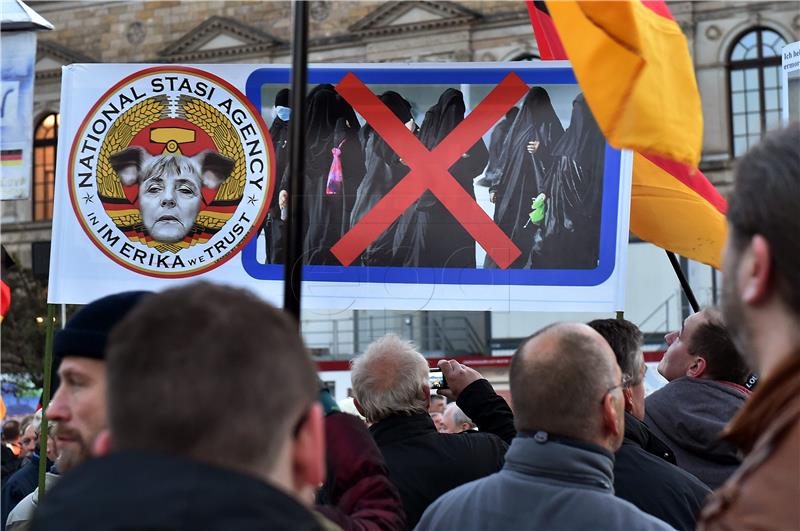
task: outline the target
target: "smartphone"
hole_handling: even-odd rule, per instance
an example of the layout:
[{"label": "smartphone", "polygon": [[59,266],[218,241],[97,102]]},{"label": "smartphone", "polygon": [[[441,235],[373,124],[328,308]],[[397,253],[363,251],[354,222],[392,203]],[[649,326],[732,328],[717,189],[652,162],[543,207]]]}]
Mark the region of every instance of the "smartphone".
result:
[{"label": "smartphone", "polygon": [[429,374],[429,385],[432,390],[443,389],[449,389],[448,384],[440,368],[431,368]]}]

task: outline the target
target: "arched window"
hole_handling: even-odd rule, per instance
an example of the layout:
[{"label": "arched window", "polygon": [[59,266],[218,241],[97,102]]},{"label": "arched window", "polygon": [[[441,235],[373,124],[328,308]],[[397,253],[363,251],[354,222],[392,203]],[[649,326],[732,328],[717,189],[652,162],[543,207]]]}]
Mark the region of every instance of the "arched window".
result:
[{"label": "arched window", "polygon": [[731,123],[731,144],[734,157],[738,157],[744,154],[748,148],[759,142],[766,131],[777,128],[780,124],[781,108],[781,96],[780,92],[781,78],[781,49],[786,43],[782,36],[772,30],[764,28],[754,28],[743,34],[732,46],[728,62],[730,95]]},{"label": "arched window", "polygon": [[39,123],[35,129],[33,151],[33,221],[51,220],[53,215],[55,168],[56,164],[56,152],[60,114],[52,113],[45,116]]}]

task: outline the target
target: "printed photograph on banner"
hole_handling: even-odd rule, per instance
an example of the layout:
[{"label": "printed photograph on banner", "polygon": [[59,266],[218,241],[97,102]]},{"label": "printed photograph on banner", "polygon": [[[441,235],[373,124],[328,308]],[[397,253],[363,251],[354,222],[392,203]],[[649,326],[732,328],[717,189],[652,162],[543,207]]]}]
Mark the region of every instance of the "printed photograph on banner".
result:
[{"label": "printed photograph on banner", "polygon": [[[438,83],[422,84],[368,83],[359,88],[357,81],[350,89],[323,83],[309,86],[307,105],[306,164],[304,187],[304,261],[310,265],[422,268],[578,270],[598,267],[606,143],[577,85],[526,84],[513,95],[493,99],[487,107],[482,103],[493,91],[495,84]],[[266,264],[282,264],[286,253],[286,206],[292,193],[288,170],[288,127],[292,113],[287,85],[275,83],[261,85],[261,113],[267,121],[276,151],[277,187],[264,228],[259,262]],[[447,167],[441,166],[441,147],[466,133],[469,139]],[[417,187],[395,188],[413,172],[425,183],[437,181],[441,188],[420,193]],[[475,109],[494,115],[486,129],[461,126]],[[494,225],[496,230],[480,242],[463,220],[485,226]],[[376,99],[363,98],[367,89]]]},{"label": "printed photograph on banner", "polygon": [[274,184],[273,149],[264,121],[241,92],[222,78],[196,68],[167,66],[144,69],[119,81],[102,96],[84,118],[73,141],[69,161],[69,195],[74,212],[91,241],[112,260],[137,273],[161,278],[188,277],[210,271],[235,255],[255,235],[263,220]]}]

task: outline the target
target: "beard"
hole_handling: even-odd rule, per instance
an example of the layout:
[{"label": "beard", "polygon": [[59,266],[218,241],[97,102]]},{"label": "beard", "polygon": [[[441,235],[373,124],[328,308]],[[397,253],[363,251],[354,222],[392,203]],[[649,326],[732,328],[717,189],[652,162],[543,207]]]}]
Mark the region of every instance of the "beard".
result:
[{"label": "beard", "polygon": [[56,426],[56,435],[68,436],[71,440],[70,444],[59,449],[59,454],[56,463],[56,467],[61,475],[81,464],[91,458],[91,450],[88,444],[77,431],[60,426]]},{"label": "beard", "polygon": [[751,336],[739,293],[735,280],[738,261],[733,257],[726,261],[720,301],[720,309],[726,326],[733,342],[751,370],[756,371],[758,367],[753,352],[750,338]]}]

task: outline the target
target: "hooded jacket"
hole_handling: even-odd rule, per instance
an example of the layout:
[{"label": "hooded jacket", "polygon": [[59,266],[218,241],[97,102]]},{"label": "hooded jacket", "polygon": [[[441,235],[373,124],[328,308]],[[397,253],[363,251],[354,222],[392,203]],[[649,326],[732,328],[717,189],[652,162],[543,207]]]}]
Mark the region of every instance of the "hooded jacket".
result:
[{"label": "hooded jacket", "polygon": [[507,529],[580,530],[589,529],[620,530],[635,529],[640,531],[672,529],[669,525],[643,512],[630,503],[614,496],[613,481],[613,454],[598,446],[564,439],[555,440],[542,431],[532,436],[521,435],[515,438],[506,455],[506,463],[500,472],[457,488],[440,497],[424,514],[417,527],[417,531],[450,529],[467,530]]},{"label": "hooded jacket", "polygon": [[741,463],[737,448],[731,443],[721,439],[722,430],[744,403],[747,394],[732,384],[704,379],[685,377],[672,381],[646,399],[645,422],[650,430],[670,447],[676,457],[676,464],[702,481],[712,489],[719,488]]}]

